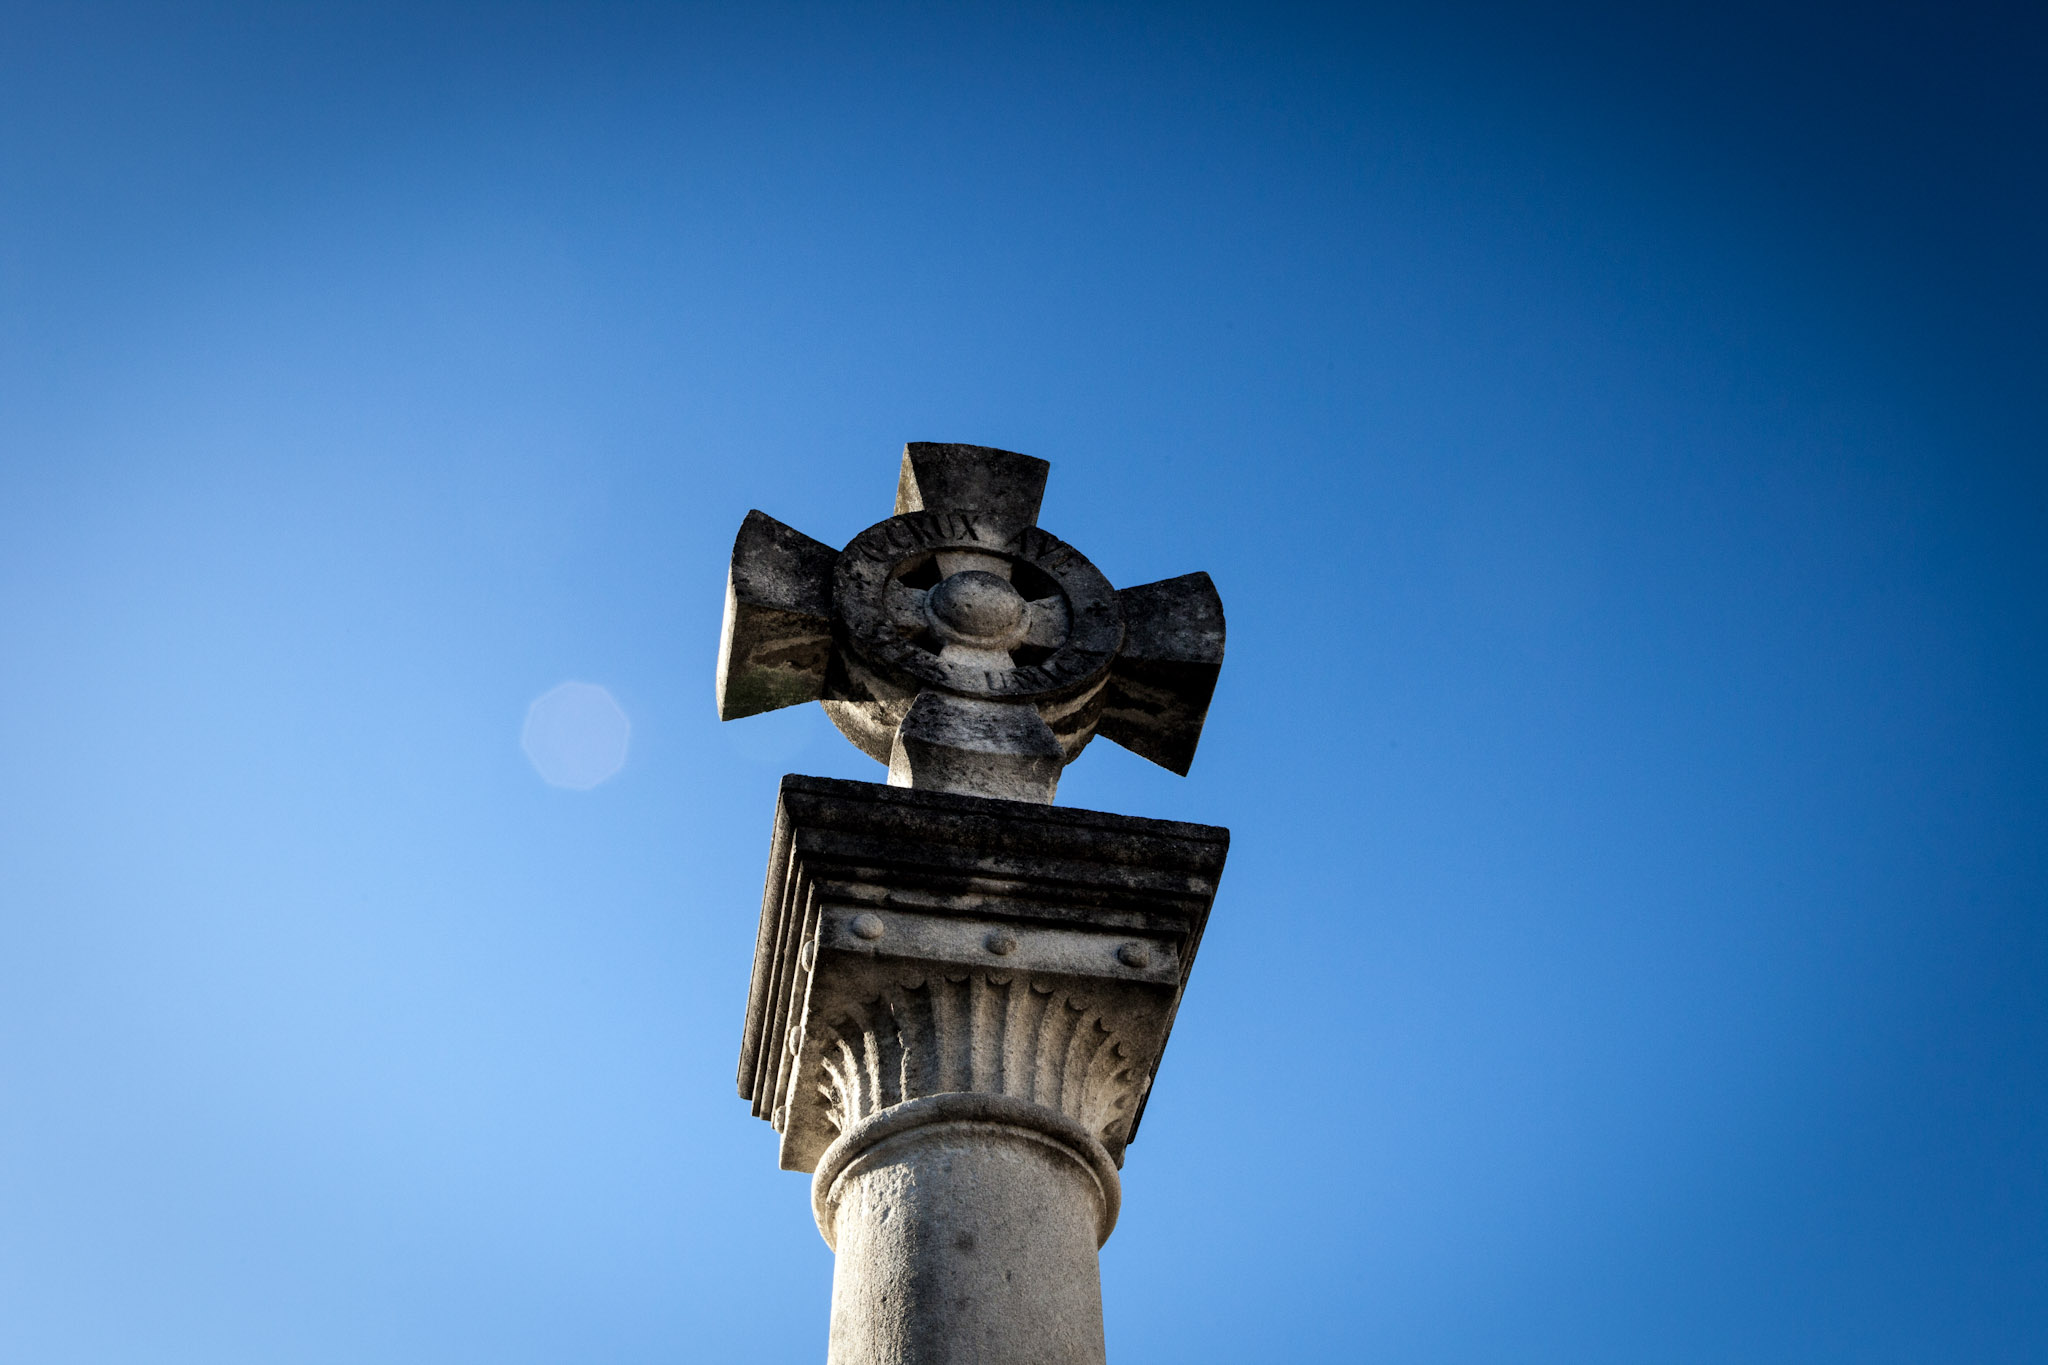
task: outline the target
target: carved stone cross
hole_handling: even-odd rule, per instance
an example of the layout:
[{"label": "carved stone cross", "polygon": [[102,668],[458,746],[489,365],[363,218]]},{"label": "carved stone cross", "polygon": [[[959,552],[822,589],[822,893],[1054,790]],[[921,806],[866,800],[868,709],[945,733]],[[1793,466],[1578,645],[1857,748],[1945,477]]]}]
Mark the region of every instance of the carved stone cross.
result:
[{"label": "carved stone cross", "polygon": [[888,768],[891,785],[1043,802],[1051,802],[1060,773],[1097,733],[1181,775],[1188,772],[1225,651],[1221,600],[1204,572],[1117,591],[1079,551],[1035,525],[1049,465],[1033,457],[988,447],[918,442],[905,446],[894,513],[837,551],[756,510],[749,512],[734,543],[716,682],[720,720],[730,720],[817,699],[847,738]]}]

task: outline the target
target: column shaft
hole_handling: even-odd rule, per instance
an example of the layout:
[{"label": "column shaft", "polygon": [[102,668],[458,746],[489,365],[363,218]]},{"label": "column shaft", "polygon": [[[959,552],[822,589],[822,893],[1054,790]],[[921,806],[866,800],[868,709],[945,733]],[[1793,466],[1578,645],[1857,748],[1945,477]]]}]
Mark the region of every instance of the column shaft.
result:
[{"label": "column shaft", "polygon": [[1097,1249],[1116,1216],[1116,1174],[1104,1150],[1075,1123],[1041,1106],[988,1095],[946,1094],[901,1104],[856,1126],[821,1162],[813,1195],[821,1227],[836,1252],[828,1365],[1101,1365],[1105,1358]]}]

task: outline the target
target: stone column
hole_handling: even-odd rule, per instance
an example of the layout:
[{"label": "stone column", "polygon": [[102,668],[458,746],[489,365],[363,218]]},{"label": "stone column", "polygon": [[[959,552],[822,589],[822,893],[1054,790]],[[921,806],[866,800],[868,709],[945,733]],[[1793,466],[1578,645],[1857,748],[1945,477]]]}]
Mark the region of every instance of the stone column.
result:
[{"label": "stone column", "polygon": [[1120,1196],[1118,1169],[1139,1123],[1219,878],[1229,838],[1222,829],[982,797],[792,776],[781,790],[740,1067],[740,1091],[780,1133],[783,1167],[814,1172],[813,1205],[821,1233],[836,1251],[830,1365],[1082,1365],[1104,1359],[1097,1249],[1115,1226]]},{"label": "stone column", "polygon": [[1104,1148],[1081,1125],[1046,1107],[1000,1095],[948,1093],[903,1102],[861,1121],[828,1149],[814,1178],[813,1198],[820,1229],[836,1252],[828,1365],[932,1365],[963,1360],[990,1365],[1100,1364],[1105,1356],[1097,1249],[1113,1227],[1119,1195],[1119,1177]]}]

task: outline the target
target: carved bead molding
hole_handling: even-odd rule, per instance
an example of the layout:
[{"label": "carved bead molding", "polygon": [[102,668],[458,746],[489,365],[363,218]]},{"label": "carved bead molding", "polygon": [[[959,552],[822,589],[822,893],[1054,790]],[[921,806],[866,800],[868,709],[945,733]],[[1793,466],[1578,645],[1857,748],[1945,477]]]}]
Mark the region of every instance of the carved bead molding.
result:
[{"label": "carved bead molding", "polygon": [[1120,1041],[1099,1010],[1056,983],[1020,975],[934,973],[893,987],[881,996],[824,1022],[821,1094],[836,1135],[860,1120],[903,1101],[956,1091],[1001,1095],[1034,1102],[1074,1119],[1099,1142],[1121,1144],[1148,1079],[1128,1042]]},{"label": "carved bead molding", "polygon": [[739,1092],[782,1134],[781,1165],[809,1172],[842,1130],[896,1103],[942,1093],[981,1093],[1023,1099],[1068,1116],[1097,1137],[1117,1164],[1137,1129],[1228,853],[1228,831],[1215,827],[872,784],[791,775],[781,787],[738,1075]]}]

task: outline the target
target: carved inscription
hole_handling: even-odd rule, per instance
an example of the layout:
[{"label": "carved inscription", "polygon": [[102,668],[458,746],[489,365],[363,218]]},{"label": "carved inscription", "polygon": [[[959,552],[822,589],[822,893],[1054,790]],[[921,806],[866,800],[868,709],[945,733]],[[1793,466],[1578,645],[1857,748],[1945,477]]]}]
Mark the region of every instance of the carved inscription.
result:
[{"label": "carved inscription", "polygon": [[[967,696],[1020,701],[1084,689],[1104,678],[1122,641],[1122,621],[1114,591],[1092,563],[1062,540],[1034,526],[1005,541],[986,520],[966,511],[923,511],[898,515],[860,532],[842,553],[834,575],[834,598],[851,646],[872,661],[916,680]],[[1066,629],[1048,656],[1002,667],[942,658],[906,638],[904,621],[888,607],[891,585],[931,555],[951,550],[998,555],[1016,565],[1026,565],[1056,586],[1064,601]]]},{"label": "carved inscription", "polygon": [[969,513],[945,511],[910,513],[896,516],[860,534],[845,551],[887,568],[915,555],[943,549],[972,549],[999,552],[1012,548],[997,542],[989,529]]}]

